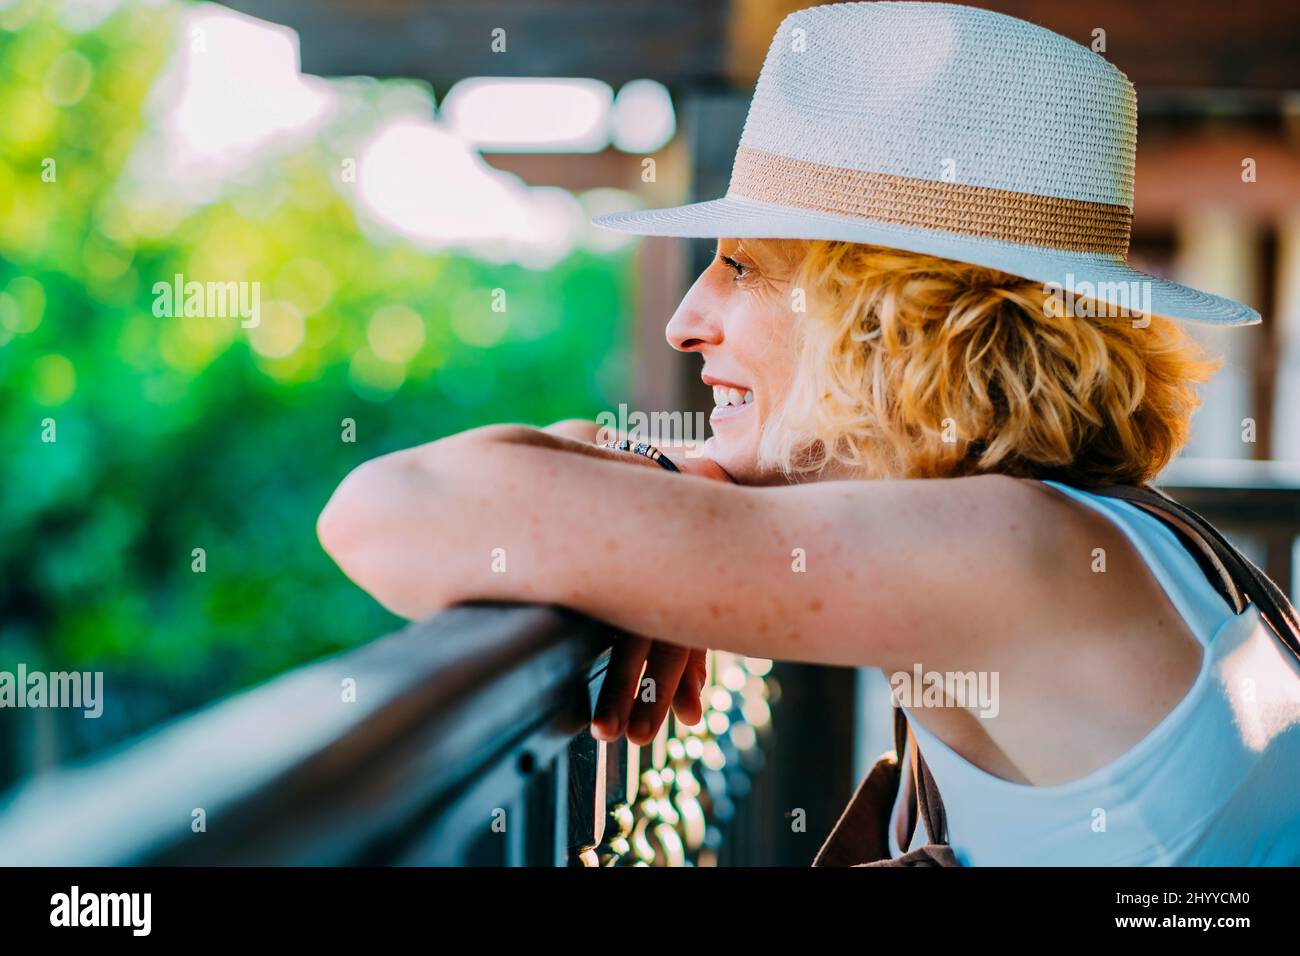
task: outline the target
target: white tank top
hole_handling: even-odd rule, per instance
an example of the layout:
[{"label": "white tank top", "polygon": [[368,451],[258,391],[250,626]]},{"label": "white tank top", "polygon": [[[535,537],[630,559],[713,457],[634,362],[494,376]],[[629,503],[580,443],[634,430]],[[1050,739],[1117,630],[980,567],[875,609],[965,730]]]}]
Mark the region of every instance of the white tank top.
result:
[{"label": "white tank top", "polygon": [[[1132,504],[1048,481],[1049,485],[1102,513],[1126,534],[1205,650],[1197,679],[1182,700],[1133,748],[1098,770],[1062,785],[1036,786],[1007,782],[972,765],[914,720],[909,724],[943,797],[951,847],[963,865],[1245,865],[1249,866],[1300,865],[1300,663],[1261,620],[1253,603],[1237,616],[1214,588],[1194,558],[1160,520]],[[889,833],[891,854],[899,856],[897,804]],[[918,821],[911,848],[927,843],[923,822]]]}]

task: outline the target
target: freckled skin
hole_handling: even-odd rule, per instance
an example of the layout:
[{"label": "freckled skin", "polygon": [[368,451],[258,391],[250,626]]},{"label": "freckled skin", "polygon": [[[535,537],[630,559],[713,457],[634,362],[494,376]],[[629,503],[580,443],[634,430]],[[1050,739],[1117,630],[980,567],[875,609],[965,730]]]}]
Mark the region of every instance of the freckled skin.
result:
[{"label": "freckled skin", "polygon": [[[741,274],[718,258],[697,280],[667,326],[672,346],[701,356],[706,372],[754,391],[753,406],[716,423],[702,459],[665,449],[685,474],[672,475],[647,459],[596,447],[594,423],[558,423],[545,431],[506,425],[478,429],[366,462],[341,483],[317,524],[322,543],[346,574],[397,614],[420,619],[458,602],[476,599],[556,603],[606,621],[627,634],[617,645],[596,715],[601,735],[649,742],[671,707],[694,724],[708,647],[759,657],[899,671],[996,671],[1000,676],[1000,716],[983,722],[961,708],[927,710],[913,716],[978,766],[1018,782],[1061,783],[1101,766],[1146,735],[1191,684],[1201,663],[1199,646],[1126,537],[1107,520],[1039,483],[995,475],[952,479],[867,481],[845,473],[792,485],[757,464],[758,436],[794,380],[795,315],[789,310],[788,272],[780,261],[750,261],[736,240],[721,240],[719,251],[748,269]],[[642,670],[662,690],[655,706],[633,703]],[[1107,574],[1089,572],[1090,554],[1100,546],[1107,554]],[[498,547],[508,554],[508,572],[494,574],[488,557]],[[791,568],[794,548],[801,549],[803,572]]]}]

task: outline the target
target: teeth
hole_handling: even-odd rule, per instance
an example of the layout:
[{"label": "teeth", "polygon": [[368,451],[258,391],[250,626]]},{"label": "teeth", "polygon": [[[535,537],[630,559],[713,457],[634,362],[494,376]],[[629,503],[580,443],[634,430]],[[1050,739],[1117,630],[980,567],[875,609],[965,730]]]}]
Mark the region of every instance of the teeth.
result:
[{"label": "teeth", "polygon": [[715,405],[720,406],[738,406],[754,402],[754,394],[752,390],[742,391],[736,388],[714,385],[713,394]]}]

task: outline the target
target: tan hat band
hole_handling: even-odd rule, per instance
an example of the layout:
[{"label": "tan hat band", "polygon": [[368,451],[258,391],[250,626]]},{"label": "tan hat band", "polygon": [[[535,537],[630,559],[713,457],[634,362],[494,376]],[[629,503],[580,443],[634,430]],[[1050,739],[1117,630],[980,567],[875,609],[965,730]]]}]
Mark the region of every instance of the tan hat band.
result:
[{"label": "tan hat band", "polygon": [[1128,249],[1132,212],[1125,206],[1031,194],[836,167],[778,155],[743,146],[737,152],[728,194],[777,204],[866,219],[881,223],[920,228],[1065,251],[1125,257]]}]

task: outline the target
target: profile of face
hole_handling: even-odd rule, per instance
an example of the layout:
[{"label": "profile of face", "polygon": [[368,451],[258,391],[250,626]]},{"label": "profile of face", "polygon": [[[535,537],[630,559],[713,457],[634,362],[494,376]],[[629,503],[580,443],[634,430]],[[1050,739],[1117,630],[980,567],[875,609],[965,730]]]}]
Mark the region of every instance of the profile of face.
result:
[{"label": "profile of face", "polygon": [[698,276],[665,329],[668,341],[678,351],[699,353],[703,360],[702,381],[713,388],[715,406],[710,418],[711,434],[704,451],[738,482],[755,485],[777,479],[776,470],[759,467],[758,452],[763,426],[780,406],[794,381],[796,315],[792,308],[792,282],[802,251],[802,243],[790,241],[720,239],[712,263]]}]

